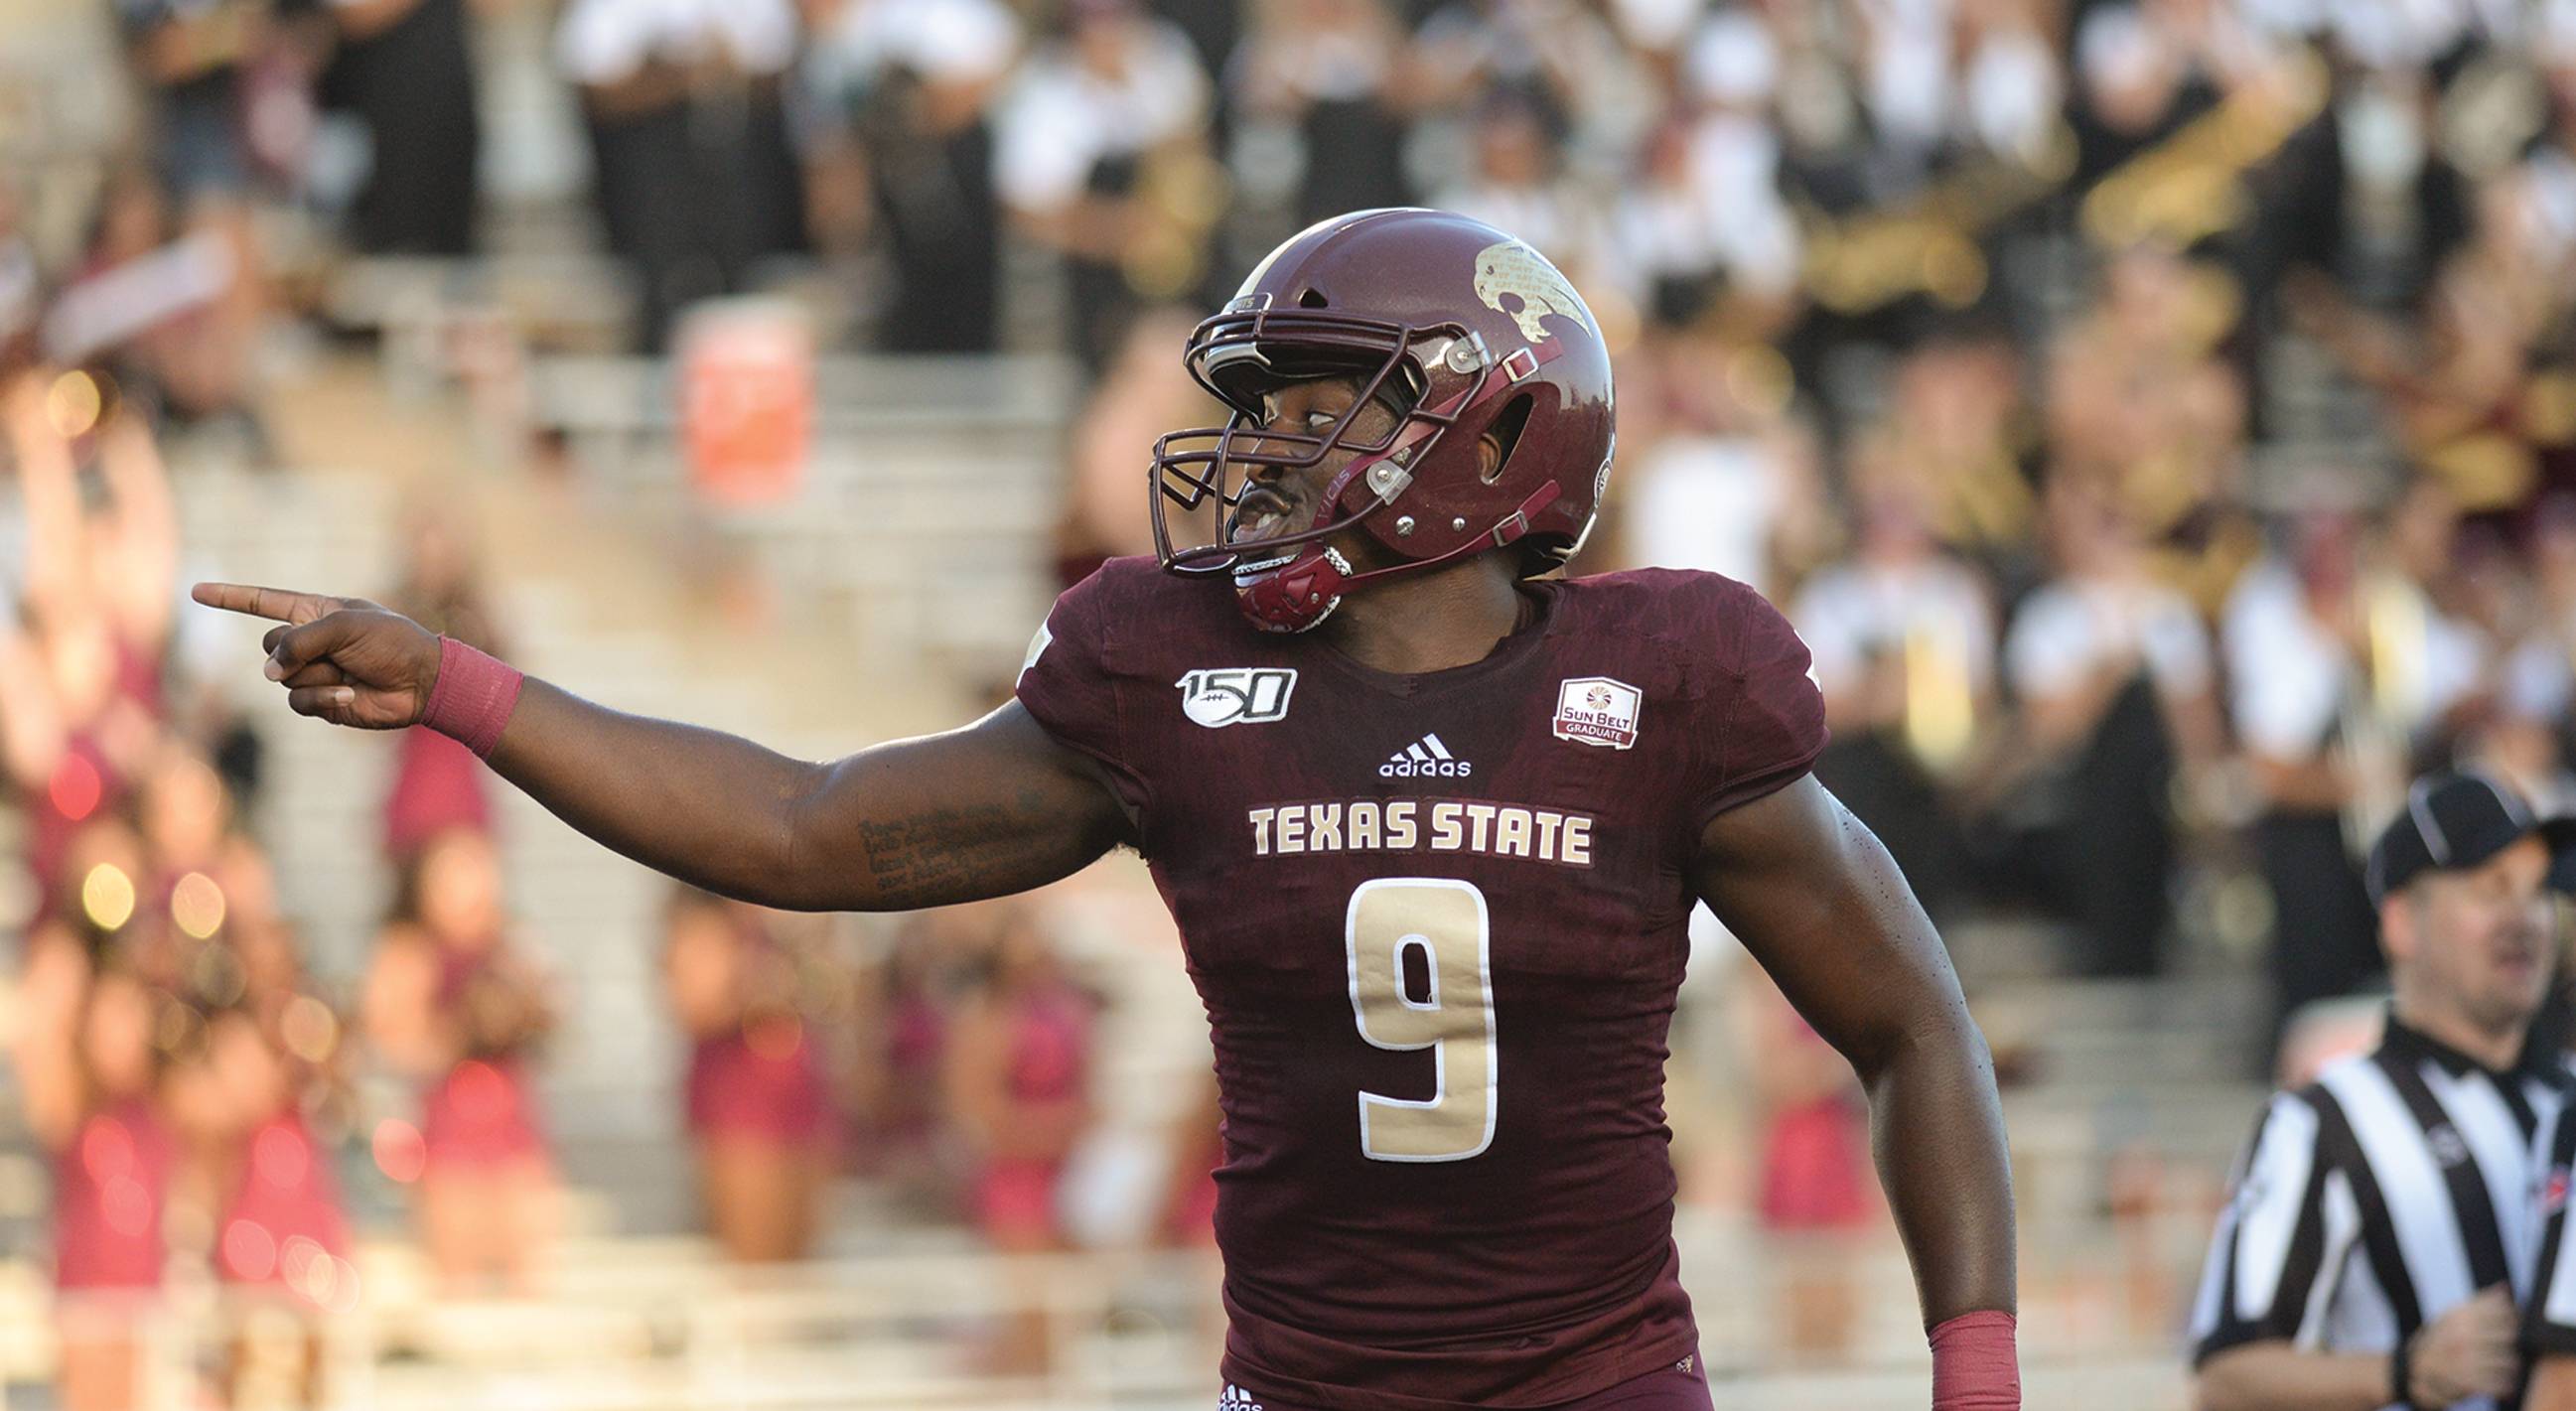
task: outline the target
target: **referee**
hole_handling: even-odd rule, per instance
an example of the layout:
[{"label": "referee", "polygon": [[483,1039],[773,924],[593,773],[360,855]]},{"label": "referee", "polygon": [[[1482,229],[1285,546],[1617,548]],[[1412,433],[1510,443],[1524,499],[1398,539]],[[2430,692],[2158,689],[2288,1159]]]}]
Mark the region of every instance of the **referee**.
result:
[{"label": "referee", "polygon": [[2524,1040],[2552,977],[2549,883],[2554,851],[2568,847],[2576,818],[2537,822],[2521,797],[2483,774],[2460,772],[2422,777],[2371,852],[2367,874],[2395,989],[2382,1043],[2373,1053],[2335,1063],[2310,1087],[2273,1096],[2238,1169],[2230,1202],[2220,1219],[2192,1318],[2201,1411],[2374,1411],[2387,1406],[2493,1411],[2514,1407],[2523,1372],[2517,1303],[2532,1290],[2542,1234],[2541,1172],[2569,1083],[2558,1061],[2526,1061]]},{"label": "referee", "polygon": [[2571,1165],[2576,1165],[2576,1107],[2563,1108],[2543,1173],[2540,1204],[2546,1223],[2536,1287],[2528,1298],[2524,1321],[2524,1341],[2537,1361],[2524,1404],[2524,1411],[2576,1411],[2576,1240],[2569,1240],[2566,1229]]}]

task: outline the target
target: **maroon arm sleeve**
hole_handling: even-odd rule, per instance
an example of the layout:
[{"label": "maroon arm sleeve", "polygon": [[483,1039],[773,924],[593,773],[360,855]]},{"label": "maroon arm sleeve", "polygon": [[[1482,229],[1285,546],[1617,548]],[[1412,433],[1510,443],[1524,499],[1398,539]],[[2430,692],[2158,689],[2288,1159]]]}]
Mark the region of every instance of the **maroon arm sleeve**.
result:
[{"label": "maroon arm sleeve", "polygon": [[1115,587],[1104,569],[1062,593],[1034,638],[1014,690],[1021,705],[1054,740],[1094,760],[1125,805],[1141,816],[1148,794],[1126,726],[1124,702],[1132,686],[1117,674]]},{"label": "maroon arm sleeve", "polygon": [[1695,754],[1691,791],[1691,826],[1702,829],[1715,816],[1772,792],[1807,772],[1828,741],[1823,698],[1810,673],[1811,653],[1783,615],[1756,591],[1743,583],[1714,578],[1705,612],[1714,642],[1698,705],[1701,718],[1693,724]]}]

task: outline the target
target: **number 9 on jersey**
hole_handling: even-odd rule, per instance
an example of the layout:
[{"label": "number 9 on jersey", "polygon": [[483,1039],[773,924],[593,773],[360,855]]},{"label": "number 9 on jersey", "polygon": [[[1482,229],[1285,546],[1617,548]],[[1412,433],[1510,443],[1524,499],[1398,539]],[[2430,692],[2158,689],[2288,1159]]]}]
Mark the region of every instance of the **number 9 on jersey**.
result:
[{"label": "number 9 on jersey", "polygon": [[[1349,985],[1358,1032],[1372,1046],[1391,1051],[1434,1051],[1434,1093],[1429,1099],[1400,1099],[1365,1091],[1358,1094],[1360,1135],[1364,1154],[1374,1160],[1418,1162],[1461,1160],[1479,1155],[1489,1147],[1496,1127],[1498,1067],[1490,983],[1490,923],[1485,897],[1462,879],[1386,878],[1364,882],[1351,896],[1345,924]],[[1406,985],[1409,952],[1418,952],[1427,981],[1418,1000]]]}]

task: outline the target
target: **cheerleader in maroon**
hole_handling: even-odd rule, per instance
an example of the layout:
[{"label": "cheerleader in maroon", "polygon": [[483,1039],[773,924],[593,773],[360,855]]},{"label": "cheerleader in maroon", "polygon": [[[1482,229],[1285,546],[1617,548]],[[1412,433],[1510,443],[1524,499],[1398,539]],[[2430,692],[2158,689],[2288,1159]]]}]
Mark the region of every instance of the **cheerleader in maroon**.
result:
[{"label": "cheerleader in maroon", "polygon": [[[953,1121],[979,1164],[972,1185],[976,1219],[994,1249],[1030,1255],[1066,1247],[1056,1202],[1066,1161],[1095,1114],[1090,1099],[1093,999],[1065,976],[1050,941],[1025,908],[998,905],[986,912],[996,924],[983,983],[956,1019],[947,1056],[946,1089]],[[1003,1329],[991,1353],[996,1371],[1042,1372],[1050,1360],[1048,1328],[1032,1297],[1028,1310]]]},{"label": "cheerleader in maroon", "polygon": [[811,1254],[834,1143],[834,1119],[818,1044],[797,1003],[798,985],[793,960],[771,933],[762,912],[686,887],[674,894],[666,915],[665,975],[673,1009],[693,1041],[685,1083],[685,1119],[696,1151],[702,1196],[711,1231],[729,1257],[746,1262],[776,1262]]},{"label": "cheerleader in maroon", "polygon": [[[224,1202],[217,1220],[216,1268],[220,1276],[236,1286],[276,1292],[305,1314],[354,1307],[357,1292],[347,1219],[329,1150],[317,1139],[306,1114],[306,1100],[320,1085],[311,1062],[289,1050],[290,1039],[264,1025],[255,1007],[221,1011],[208,1020],[208,1047],[231,1117]],[[311,1010],[288,1010],[294,1038],[309,1044],[327,1037]]]},{"label": "cheerleader in maroon", "polygon": [[217,1270],[229,1283],[275,1290],[310,1312],[354,1307],[356,1290],[348,1226],[329,1152],[315,1137],[295,1093],[290,1066],[248,1014],[234,1010],[210,1020],[211,1052],[241,1119],[227,1199],[218,1220]]},{"label": "cheerleader in maroon", "polygon": [[242,992],[241,1001],[208,1019],[209,1045],[231,1109],[227,1193],[217,1224],[217,1272],[236,1285],[277,1291],[307,1314],[354,1307],[357,1290],[346,1216],[328,1147],[318,1139],[309,1117],[346,1097],[341,1019],[308,982],[295,929],[275,911],[266,859],[247,838],[235,837],[221,845],[210,879],[224,897],[223,926],[215,940]]},{"label": "cheerleader in maroon", "polygon": [[73,443],[54,426],[39,379],[21,378],[0,402],[25,517],[22,614],[14,608],[0,619],[0,775],[16,785],[29,821],[27,851],[44,910],[57,910],[65,898],[54,890],[73,834],[117,811],[149,764],[166,712],[161,667],[173,614],[178,532],[166,476],[143,422],[127,414],[104,420],[92,440],[104,502],[88,504]]},{"label": "cheerleader in maroon", "polygon": [[551,1023],[535,977],[503,941],[497,858],[488,837],[458,829],[432,839],[405,871],[395,916],[380,939],[367,983],[364,1020],[371,1040],[390,1064],[426,1080],[421,1121],[412,1140],[379,1140],[380,1152],[417,1151],[418,1159],[389,1174],[417,1175],[424,1242],[440,1277],[457,1287],[495,1279],[512,1288],[525,1288],[555,1229],[556,1182],[550,1153],[538,1121],[526,1062]]},{"label": "cheerleader in maroon", "polygon": [[105,937],[83,937],[70,925],[48,921],[33,933],[20,983],[20,1024],[13,1048],[29,1127],[50,1153],[54,1178],[53,1237],[62,1344],[57,1389],[68,1411],[122,1411],[136,1404],[140,1386],[139,1320],[162,1285],[165,1250],[161,1220],[177,1149],[161,1108],[161,1064],[153,1042],[153,994],[122,961]]},{"label": "cheerleader in maroon", "polygon": [[[326,1148],[316,1141],[296,1103],[289,1068],[247,1007],[236,1005],[208,1012],[192,1030],[194,1037],[174,1064],[173,1107],[195,1171],[203,1173],[215,1201],[211,1261],[237,1312],[282,1310],[296,1325],[290,1400],[308,1408],[324,1402],[322,1316],[355,1308],[358,1293],[345,1216]],[[237,1333],[225,1348],[219,1374],[226,1404],[242,1404],[251,1370],[267,1360],[243,1323],[227,1320]]]},{"label": "cheerleader in maroon", "polygon": [[982,1161],[975,1185],[978,1222],[998,1248],[1035,1251],[1061,1245],[1055,1197],[1067,1158],[1094,1115],[1089,1095],[1094,1000],[1066,977],[1048,939],[1023,912],[1002,917],[984,987],[957,1021],[949,1059],[948,1088],[953,1114]]}]

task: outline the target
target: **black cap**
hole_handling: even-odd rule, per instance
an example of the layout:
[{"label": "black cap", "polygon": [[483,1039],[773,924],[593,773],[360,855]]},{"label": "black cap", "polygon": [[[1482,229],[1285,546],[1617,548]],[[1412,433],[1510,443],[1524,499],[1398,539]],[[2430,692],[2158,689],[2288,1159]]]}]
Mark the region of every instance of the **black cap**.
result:
[{"label": "black cap", "polygon": [[2365,878],[2375,905],[2427,871],[2475,868],[2526,836],[2538,833],[2552,853],[2551,884],[2565,891],[2576,877],[2576,816],[2537,820],[2526,801],[2514,790],[2481,771],[2442,771],[2420,777],[2408,787],[2404,806],[2371,847]]}]

